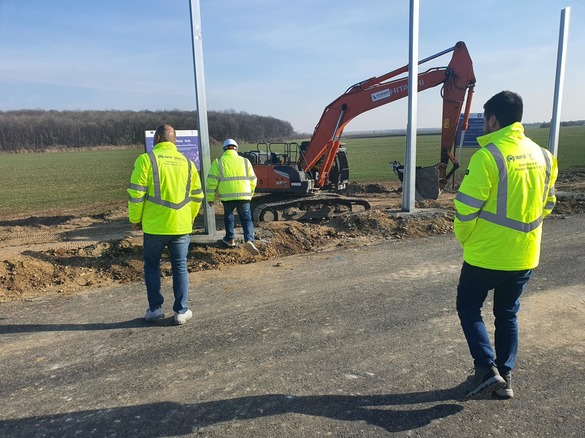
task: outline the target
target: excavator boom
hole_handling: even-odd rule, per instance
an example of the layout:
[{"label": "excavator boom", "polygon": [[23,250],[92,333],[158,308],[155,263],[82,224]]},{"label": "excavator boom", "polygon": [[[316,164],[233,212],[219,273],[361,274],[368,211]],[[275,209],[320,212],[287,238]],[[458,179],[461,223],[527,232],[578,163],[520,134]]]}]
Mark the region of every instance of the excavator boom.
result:
[{"label": "excavator boom", "polygon": [[[241,153],[252,161],[258,181],[252,212],[256,221],[268,221],[284,219],[310,220],[333,216],[370,207],[366,200],[342,197],[334,193],[326,193],[326,190],[338,191],[346,186],[349,178],[349,167],[345,148],[341,144],[340,139],[346,125],[357,116],[365,112],[408,96],[408,77],[397,77],[409,71],[407,65],[378,77],[373,77],[355,84],[325,108],[309,142],[284,144],[282,153],[275,153],[276,144],[258,143],[257,151]],[[437,196],[447,179],[459,165],[452,152],[460,114],[465,98],[468,92],[466,111],[468,115],[475,79],[471,58],[464,42],[458,42],[455,46],[418,62],[422,64],[453,51],[451,60],[447,66],[431,68],[418,75],[418,90],[422,91],[441,85],[443,106],[440,162],[432,168],[433,192]],[[453,163],[451,173],[446,172],[449,161]],[[262,144],[267,150],[259,149]]]},{"label": "excavator boom", "polygon": [[[308,170],[314,166],[324,157],[323,165],[316,185],[321,188],[326,183],[331,166],[340,144],[339,140],[346,125],[357,116],[365,112],[408,96],[408,77],[393,80],[389,80],[408,71],[408,65],[379,77],[374,77],[352,86],[342,95],[326,107],[299,164],[301,169]],[[418,86],[419,92],[442,84],[443,109],[441,143],[441,167],[446,168],[449,160],[456,166],[456,160],[452,153],[459,117],[465,98],[466,91],[470,90],[470,97],[476,80],[474,75],[472,62],[464,42],[458,42],[455,46],[419,62],[421,64],[452,51],[453,55],[447,67],[432,68],[418,75]],[[470,110],[470,98],[466,109]]]}]

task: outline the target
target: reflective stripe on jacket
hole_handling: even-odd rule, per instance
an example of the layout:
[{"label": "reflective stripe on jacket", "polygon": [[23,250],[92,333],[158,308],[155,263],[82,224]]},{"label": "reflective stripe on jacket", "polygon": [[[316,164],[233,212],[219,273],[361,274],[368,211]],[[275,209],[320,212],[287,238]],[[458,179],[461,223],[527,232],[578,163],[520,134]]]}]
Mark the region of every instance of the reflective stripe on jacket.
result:
[{"label": "reflective stripe on jacket", "polygon": [[200,178],[194,163],[189,160],[179,152],[174,144],[169,142],[163,142],[156,144],[152,152],[141,154],[136,160],[127,192],[129,193],[128,210],[130,223],[142,223],[143,232],[150,234],[171,235],[190,234],[193,230],[193,222],[199,211],[203,197]]},{"label": "reflective stripe on jacket", "polygon": [[463,259],[471,265],[488,269],[510,271],[535,268],[539,264],[542,221],[552,210],[556,201],[554,186],[558,171],[556,158],[524,135],[524,128],[519,122],[478,138],[481,148],[473,154],[467,171],[454,201],[456,212],[454,231],[464,250]]},{"label": "reflective stripe on jacket", "polygon": [[206,187],[207,201],[212,202],[216,200],[216,196],[220,201],[239,200],[251,200],[255,190],[257,179],[250,161],[244,157],[238,155],[237,151],[228,149],[220,157],[213,161],[207,178]]}]

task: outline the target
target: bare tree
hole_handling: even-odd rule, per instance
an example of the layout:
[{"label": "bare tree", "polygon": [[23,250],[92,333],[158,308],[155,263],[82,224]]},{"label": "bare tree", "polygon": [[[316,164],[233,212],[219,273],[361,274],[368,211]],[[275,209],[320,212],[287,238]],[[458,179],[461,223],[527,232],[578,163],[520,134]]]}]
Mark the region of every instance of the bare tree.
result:
[{"label": "bare tree", "polygon": [[[196,111],[167,111],[80,111],[26,110],[0,112],[0,151],[43,150],[53,148],[78,148],[109,145],[115,146],[140,145],[144,143],[144,131],[155,129],[162,124],[170,124],[179,130],[197,130]],[[232,110],[208,113],[209,131],[212,142],[219,142],[229,137],[248,142],[272,141],[289,139],[295,135],[292,125],[288,122],[265,116],[253,115]]]}]

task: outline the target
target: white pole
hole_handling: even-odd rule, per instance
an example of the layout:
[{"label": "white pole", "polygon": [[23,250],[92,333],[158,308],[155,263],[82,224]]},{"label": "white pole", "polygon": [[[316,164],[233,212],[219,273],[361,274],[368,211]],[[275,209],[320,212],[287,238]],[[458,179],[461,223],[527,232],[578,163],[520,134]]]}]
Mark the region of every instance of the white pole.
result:
[{"label": "white pole", "polygon": [[567,44],[569,28],[570,10],[570,6],[561,10],[561,19],[558,50],[557,57],[557,64],[555,86],[553,105],[553,112],[550,129],[548,145],[548,150],[557,157],[560,125],[560,116],[564,83]]},{"label": "white pole", "polygon": [[[200,161],[200,176],[202,181],[202,185],[205,191],[207,174],[210,168],[210,148],[205,84],[204,75],[202,40],[200,7],[199,0],[190,0],[193,57],[196,101],[199,137]],[[214,209],[209,207],[205,198],[204,203],[204,221],[205,233],[211,236],[216,235],[216,226]]]},{"label": "white pole", "polygon": [[402,211],[412,212],[415,208],[416,155],[417,116],[418,88],[418,68],[419,26],[419,0],[410,0],[409,70],[408,87],[408,113],[407,136],[407,142],[403,181]]}]

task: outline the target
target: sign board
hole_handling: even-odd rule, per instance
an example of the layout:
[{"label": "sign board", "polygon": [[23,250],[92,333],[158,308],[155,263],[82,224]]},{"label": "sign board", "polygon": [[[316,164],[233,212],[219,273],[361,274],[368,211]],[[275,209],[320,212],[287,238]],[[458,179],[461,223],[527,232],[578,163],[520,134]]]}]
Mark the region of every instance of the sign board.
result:
[{"label": "sign board", "polygon": [[[198,170],[201,170],[199,154],[199,139],[197,130],[176,130],[176,144],[178,151],[194,162]],[[154,146],[154,138],[155,130],[149,131],[145,131],[145,152],[149,152],[153,150]]]},{"label": "sign board", "polygon": [[480,147],[476,139],[484,134],[483,129],[483,113],[470,113],[468,123],[468,128],[465,132],[463,139],[463,144],[461,144],[461,139],[462,131],[461,131],[463,120],[463,114],[461,114],[457,131],[456,135],[455,144],[456,147]]}]

